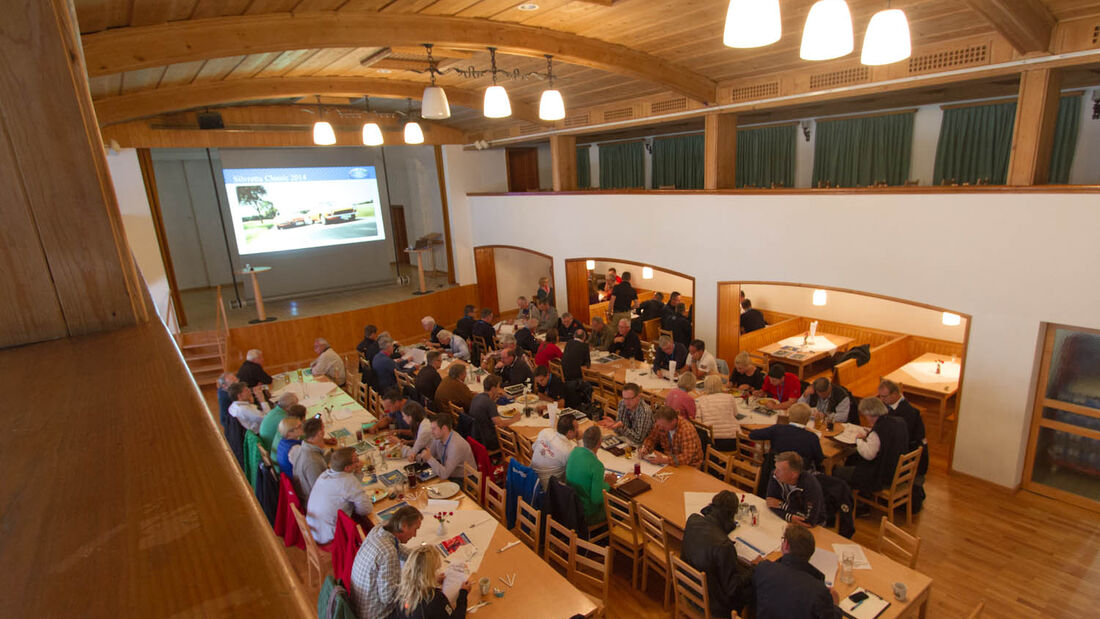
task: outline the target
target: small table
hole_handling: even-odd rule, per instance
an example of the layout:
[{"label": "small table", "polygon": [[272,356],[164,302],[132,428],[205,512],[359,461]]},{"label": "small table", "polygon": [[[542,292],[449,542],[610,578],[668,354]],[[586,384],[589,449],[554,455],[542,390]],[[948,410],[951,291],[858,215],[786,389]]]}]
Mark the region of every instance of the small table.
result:
[{"label": "small table", "polygon": [[425,253],[429,253],[433,250],[430,247],[426,248],[408,248],[404,251],[411,255],[415,254],[417,263],[419,283],[419,290],[412,293],[415,295],[421,295],[429,292],[426,288],[423,265],[424,255]]},{"label": "small table", "polygon": [[757,352],[766,358],[769,364],[773,362],[779,362],[796,368],[799,379],[803,379],[805,368],[813,363],[822,359],[837,350],[844,351],[854,342],[854,338],[818,332],[812,343],[803,344],[803,335],[790,337],[760,348]]},{"label": "small table", "polygon": [[[940,439],[943,440],[948,400],[957,394],[961,369],[961,360],[945,355],[928,352],[890,373],[885,378],[895,382],[907,393],[930,398],[939,402]],[[940,367],[940,374],[936,373],[937,362]]]},{"label": "small table", "polygon": [[251,281],[254,294],[254,300],[257,312],[257,318],[249,321],[252,324],[277,320],[275,316],[267,316],[266,313],[260,288],[258,282],[257,274],[270,271],[272,267],[266,266],[257,266],[239,271],[238,274],[246,276],[251,276]]}]

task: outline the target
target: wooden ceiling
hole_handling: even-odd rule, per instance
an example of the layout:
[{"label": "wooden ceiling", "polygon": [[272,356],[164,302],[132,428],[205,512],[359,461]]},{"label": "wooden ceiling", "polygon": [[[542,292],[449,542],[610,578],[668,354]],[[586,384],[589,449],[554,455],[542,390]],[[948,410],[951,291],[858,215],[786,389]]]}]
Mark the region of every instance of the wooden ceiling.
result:
[{"label": "wooden ceiling", "polygon": [[[774,45],[744,51],[723,46],[722,33],[728,0],[535,0],[538,10],[524,11],[516,0],[74,0],[84,44],[92,94],[103,124],[174,111],[276,99],[294,100],[316,94],[351,100],[366,94],[398,101],[417,97],[428,79],[426,56],[419,43],[435,43],[434,55],[442,70],[489,67],[488,44],[498,45],[498,67],[524,75],[546,71],[545,53],[553,53],[556,81],[570,110],[672,93],[700,103],[715,103],[718,86],[751,82],[775,73],[803,70],[816,66],[797,57],[802,27],[813,0],[781,0],[784,36]],[[915,50],[984,35],[1026,47],[1038,21],[1064,22],[1100,16],[1100,0],[893,0],[892,6],[907,11]],[[539,94],[547,86],[542,79],[503,80],[517,109],[514,119],[487,120],[478,112],[481,91],[492,82],[489,77],[465,78],[450,70],[437,80],[447,88],[455,115],[444,124],[471,134],[534,120]],[[871,15],[885,6],[885,0],[849,0],[858,45]]]}]

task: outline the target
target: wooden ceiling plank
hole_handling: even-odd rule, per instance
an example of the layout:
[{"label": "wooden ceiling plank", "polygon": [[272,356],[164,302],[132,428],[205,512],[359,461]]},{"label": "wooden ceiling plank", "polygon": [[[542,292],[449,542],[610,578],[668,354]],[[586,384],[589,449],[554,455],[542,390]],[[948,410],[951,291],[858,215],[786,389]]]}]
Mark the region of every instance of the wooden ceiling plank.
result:
[{"label": "wooden ceiling plank", "polygon": [[225,79],[229,80],[250,78],[254,76],[261,70],[279,56],[279,52],[268,52],[266,53],[245,55],[239,64],[227,75]]},{"label": "wooden ceiling plank", "polygon": [[536,3],[541,7],[536,11],[523,11],[519,9],[517,5],[504,10],[491,16],[490,19],[516,23],[526,23],[543,15],[552,13],[558,8],[573,4],[578,4],[573,0],[540,0]]},{"label": "wooden ceiling plank", "polygon": [[132,0],[79,0],[75,5],[79,30],[82,34],[104,30],[111,28],[128,26],[130,22],[130,16]]},{"label": "wooden ceiling plank", "polygon": [[251,3],[253,0],[198,0],[190,17],[192,19],[197,19],[226,16],[241,16]]},{"label": "wooden ceiling plank", "polygon": [[195,77],[195,80],[216,80],[225,79],[245,58],[245,56],[235,56],[225,58],[211,59],[205,62],[203,66]]},{"label": "wooden ceiling plank", "polygon": [[102,97],[115,96],[120,94],[122,83],[122,74],[114,74],[110,75],[89,79],[89,89],[93,97]]},{"label": "wooden ceiling plank", "polygon": [[147,69],[141,69],[133,71],[129,71],[122,74],[122,83],[120,91],[123,94],[139,90],[154,88],[158,84],[167,67],[154,67]]},{"label": "wooden ceiling plank", "polygon": [[129,26],[139,26],[163,23],[170,21],[189,19],[197,4],[197,0],[170,0],[144,1],[138,0],[134,4]]},{"label": "wooden ceiling plank", "polygon": [[322,11],[337,10],[347,3],[347,0],[301,0],[293,7],[292,12],[297,13],[301,12]]},{"label": "wooden ceiling plank", "polygon": [[206,61],[195,61],[191,62],[174,64],[167,67],[160,79],[158,83],[158,87],[177,85],[190,83],[194,80]]},{"label": "wooden ceiling plank", "polygon": [[320,50],[301,63],[286,72],[287,76],[292,77],[316,75],[320,73],[327,67],[333,63],[348,57],[355,51],[355,48],[334,48]]},{"label": "wooden ceiling plank", "polygon": [[440,0],[420,11],[423,14],[453,16],[457,15],[462,11],[478,3],[480,0]]},{"label": "wooden ceiling plank", "polygon": [[380,10],[395,1],[393,0],[350,0],[337,10],[344,12],[375,12]]},{"label": "wooden ceiling plank", "polygon": [[1020,53],[1044,52],[1049,50],[1053,29],[1056,23],[1053,15],[1040,0],[964,0],[966,4],[980,14]]},{"label": "wooden ceiling plank", "polygon": [[249,15],[257,15],[291,11],[300,0],[252,0],[244,14]]},{"label": "wooden ceiling plank", "polygon": [[265,78],[285,75],[289,71],[303,62],[318,51],[314,49],[296,49],[282,52],[266,66],[255,74],[255,78]]},{"label": "wooden ceiling plank", "polygon": [[481,1],[461,11],[457,15],[458,17],[479,18],[487,18],[521,3],[517,0],[481,0]]},{"label": "wooden ceiling plank", "polygon": [[380,12],[406,14],[417,13],[435,3],[435,0],[396,0],[379,10]]}]

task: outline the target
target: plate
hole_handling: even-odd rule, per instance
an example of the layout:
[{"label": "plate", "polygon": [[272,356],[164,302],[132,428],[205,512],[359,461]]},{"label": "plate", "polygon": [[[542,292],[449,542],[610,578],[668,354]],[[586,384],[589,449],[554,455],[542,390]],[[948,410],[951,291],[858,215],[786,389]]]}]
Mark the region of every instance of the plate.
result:
[{"label": "plate", "polygon": [[769,408],[773,408],[779,405],[779,400],[772,398],[762,398],[758,400],[758,404]]},{"label": "plate", "polygon": [[516,402],[520,404],[532,404],[536,403],[539,399],[537,395],[533,394],[528,394],[524,395],[521,395],[516,398]]},{"label": "plate", "polygon": [[438,499],[448,499],[458,494],[461,490],[458,484],[450,481],[447,481],[428,487],[428,494],[429,498]]},{"label": "plate", "polygon": [[506,409],[498,409],[498,414],[503,418],[509,419],[516,416],[518,414],[518,410],[514,408],[508,408]]}]

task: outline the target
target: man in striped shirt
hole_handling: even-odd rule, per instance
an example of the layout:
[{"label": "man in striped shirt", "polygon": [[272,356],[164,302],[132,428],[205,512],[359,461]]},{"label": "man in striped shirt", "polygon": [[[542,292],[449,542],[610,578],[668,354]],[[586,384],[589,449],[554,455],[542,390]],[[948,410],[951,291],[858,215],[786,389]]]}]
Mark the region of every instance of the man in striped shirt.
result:
[{"label": "man in striped shirt", "polygon": [[403,545],[415,536],[422,522],[421,512],[416,507],[406,506],[399,509],[381,526],[375,526],[366,537],[356,554],[351,573],[350,593],[356,609],[356,616],[364,619],[387,618],[396,608],[401,564],[408,555],[408,551]]}]

